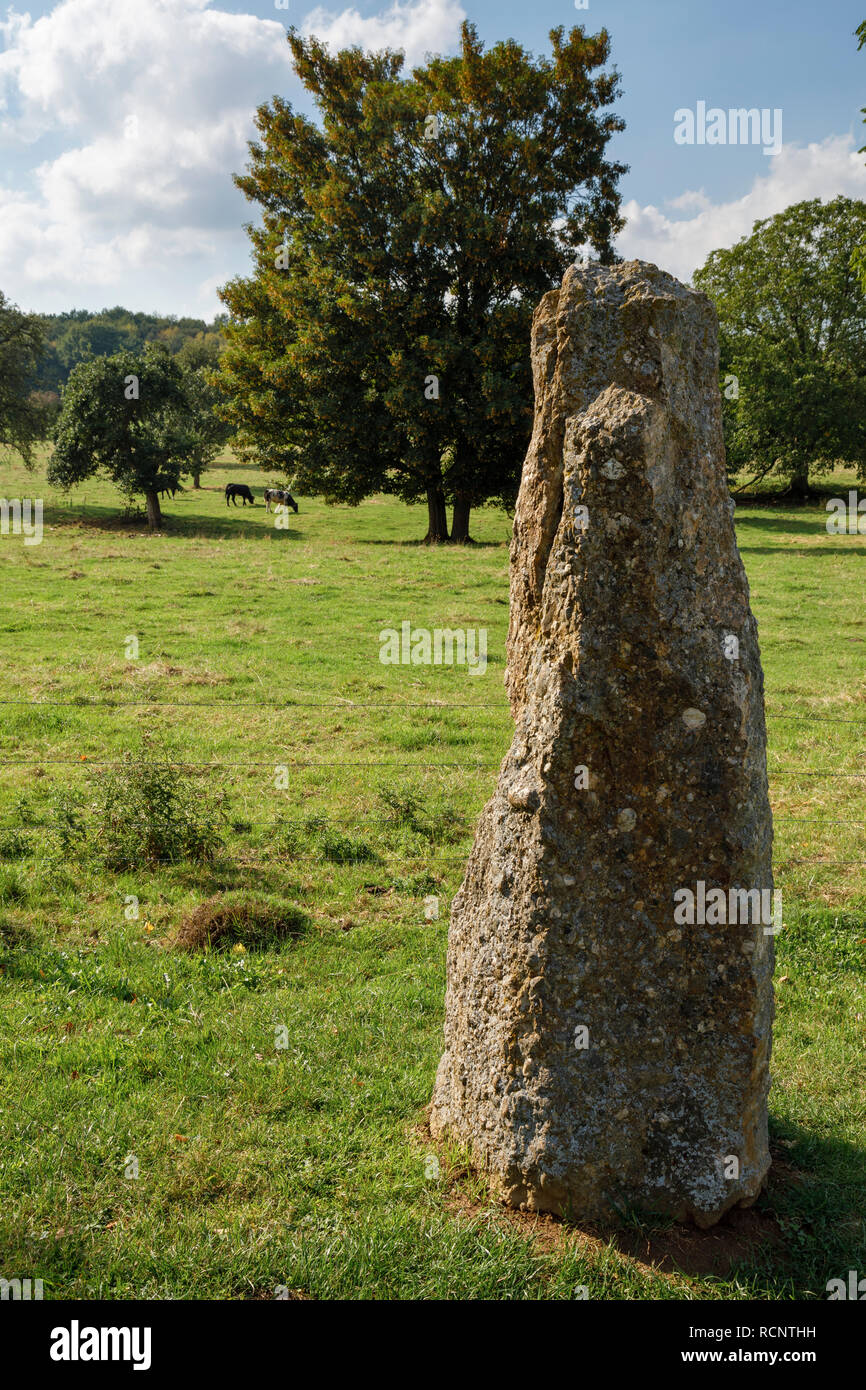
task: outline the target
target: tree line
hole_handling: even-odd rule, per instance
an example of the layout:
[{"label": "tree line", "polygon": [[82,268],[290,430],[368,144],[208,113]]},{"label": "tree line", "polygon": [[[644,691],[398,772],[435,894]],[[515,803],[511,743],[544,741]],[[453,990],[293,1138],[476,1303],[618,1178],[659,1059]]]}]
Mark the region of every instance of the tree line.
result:
[{"label": "tree line", "polygon": [[213,359],[222,342],[221,331],[228,316],[219,314],[212,322],[190,317],[163,316],[132,311],[119,305],[95,313],[85,310],[73,310],[57,314],[36,314],[43,331],[43,351],[32,375],[33,389],[59,396],[72,371],[79,363],[98,356],[108,356],[121,351],[142,351],[151,342],[164,345],[173,356],[179,354],[186,344],[191,342],[214,350]]}]

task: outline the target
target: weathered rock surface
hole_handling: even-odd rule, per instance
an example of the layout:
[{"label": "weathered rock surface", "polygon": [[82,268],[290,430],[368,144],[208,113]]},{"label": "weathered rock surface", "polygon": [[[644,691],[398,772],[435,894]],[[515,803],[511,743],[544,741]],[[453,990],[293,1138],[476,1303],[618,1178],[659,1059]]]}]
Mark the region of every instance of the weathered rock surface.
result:
[{"label": "weathered rock surface", "polygon": [[[711,1225],[729,1207],[754,1201],[769,1166],[766,1114],[772,1011],[773,935],[767,920],[727,921],[756,915],[733,890],[772,889],[772,823],[767,792],[762,671],[725,478],[715,312],[710,302],[650,264],[637,261],[610,267],[573,268],[537,308],[532,332],[536,414],[515,517],[507,682],[517,727],[493,797],[483,813],[464,881],[454,901],[449,934],[445,1043],[431,1110],[431,1130],[465,1142],[507,1203],[594,1218],[635,1207]],[[684,888],[697,896],[696,922],[683,921]]]}]

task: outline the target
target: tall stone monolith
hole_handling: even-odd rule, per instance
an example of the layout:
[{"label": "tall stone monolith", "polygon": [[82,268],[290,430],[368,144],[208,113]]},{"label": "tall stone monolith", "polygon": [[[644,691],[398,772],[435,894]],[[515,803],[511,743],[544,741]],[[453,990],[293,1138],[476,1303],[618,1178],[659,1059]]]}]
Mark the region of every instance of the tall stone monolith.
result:
[{"label": "tall stone monolith", "polygon": [[494,794],[483,813],[463,884],[454,900],[449,934],[445,1042],[431,1110],[431,1128],[465,1143],[508,1204],[596,1219],[634,1208],[712,1224],[731,1206],[754,1201],[769,1166],[766,1110],[771,1032],[774,915],[762,673],[746,578],[735,540],[722,441],[716,317],[710,301],[648,263],[572,268],[535,311],[532,348],[537,410],[515,516],[507,681],[516,727]]}]

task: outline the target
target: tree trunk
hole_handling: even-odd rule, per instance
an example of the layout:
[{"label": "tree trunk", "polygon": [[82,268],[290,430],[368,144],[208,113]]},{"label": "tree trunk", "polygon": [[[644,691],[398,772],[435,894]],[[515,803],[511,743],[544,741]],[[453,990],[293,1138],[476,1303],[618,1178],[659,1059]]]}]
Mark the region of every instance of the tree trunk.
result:
[{"label": "tree trunk", "polygon": [[810,495],[808,473],[808,465],[798,465],[791,477],[789,485],[786,491],[787,495],[798,501],[806,501]]},{"label": "tree trunk", "polygon": [[158,492],[154,489],[149,489],[145,492],[148,526],[151,532],[161,529],[161,513]]},{"label": "tree trunk", "polygon": [[471,509],[471,504],[468,499],[460,495],[456,495],[454,501],[451,537],[451,541],[455,543],[469,543],[471,539],[469,532],[469,521]]},{"label": "tree trunk", "polygon": [[427,487],[428,519],[428,529],[425,539],[425,543],[430,544],[447,542],[449,538],[446,507],[444,494],[440,484],[435,484]]},{"label": "tree trunk", "polygon": [[193,485],[195,489],[200,489],[200,472],[196,470],[193,474]]}]

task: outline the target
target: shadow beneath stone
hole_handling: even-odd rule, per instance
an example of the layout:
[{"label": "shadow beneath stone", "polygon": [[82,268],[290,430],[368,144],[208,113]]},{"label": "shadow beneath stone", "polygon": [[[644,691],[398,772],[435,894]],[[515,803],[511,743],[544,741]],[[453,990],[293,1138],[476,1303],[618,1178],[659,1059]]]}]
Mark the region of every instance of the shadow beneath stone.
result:
[{"label": "shadow beneath stone", "polygon": [[847,533],[835,532],[827,532],[826,525],[829,514],[822,510],[815,510],[801,518],[793,518],[789,515],[774,515],[758,508],[749,508],[753,511],[761,514],[744,516],[738,511],[735,515],[735,526],[739,537],[741,531],[746,533],[753,529],[763,534],[778,532],[793,536],[797,535],[810,536],[816,539],[824,539],[835,545],[847,538]]},{"label": "shadow beneath stone", "polygon": [[703,1230],[693,1225],[673,1224],[665,1230],[649,1229],[612,1232],[613,1241],[620,1252],[666,1273],[683,1273],[694,1276],[727,1276],[734,1267],[754,1260],[756,1253],[780,1249],[784,1244],[784,1234],[775,1216],[757,1206],[745,1209],[737,1208],[729,1212],[713,1227]]},{"label": "shadow beneath stone", "polygon": [[[661,1273],[682,1274],[693,1277],[710,1276],[725,1278],[736,1266],[754,1262],[756,1255],[782,1251],[785,1237],[775,1216],[756,1207],[746,1209],[738,1208],[727,1214],[712,1228],[703,1231],[694,1225],[672,1222],[657,1226],[655,1217],[625,1225],[571,1221],[548,1214],[501,1209],[501,1219],[545,1250],[556,1252],[575,1244],[601,1250],[613,1246],[620,1254]],[[474,1215],[489,1209],[459,1200],[458,1207]]]},{"label": "shadow beneath stone", "polygon": [[[764,1189],[753,1206],[734,1208],[708,1230],[648,1214],[631,1213],[618,1223],[582,1222],[545,1213],[519,1211],[496,1205],[497,1218],[547,1252],[562,1253],[570,1246],[584,1247],[589,1255],[611,1247],[646,1268],[665,1274],[748,1281],[757,1297],[777,1298],[782,1284],[797,1296],[826,1297],[827,1279],[845,1277],[848,1270],[866,1268],[866,1151],[841,1140],[825,1140],[786,1121],[771,1140],[772,1166]],[[451,1172],[452,1191],[447,1204],[456,1212],[471,1218],[491,1215],[491,1202],[477,1199],[479,1176],[466,1168]],[[426,1129],[426,1144],[435,1143]],[[475,1189],[472,1197],[467,1189],[470,1181]]]}]

